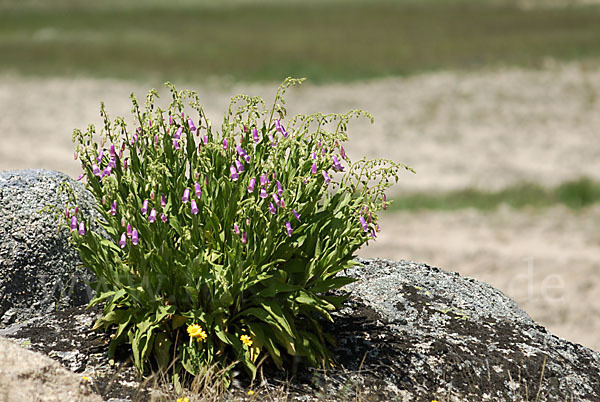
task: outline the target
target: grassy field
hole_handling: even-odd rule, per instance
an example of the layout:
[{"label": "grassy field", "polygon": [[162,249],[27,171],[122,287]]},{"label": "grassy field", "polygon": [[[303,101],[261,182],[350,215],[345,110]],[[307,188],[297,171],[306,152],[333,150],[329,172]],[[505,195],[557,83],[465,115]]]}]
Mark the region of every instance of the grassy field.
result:
[{"label": "grassy field", "polygon": [[524,183],[510,186],[499,191],[493,192],[471,189],[458,190],[437,194],[429,192],[396,196],[390,209],[395,211],[408,210],[453,210],[467,208],[473,208],[481,210],[492,210],[504,204],[514,208],[545,208],[562,204],[573,210],[579,210],[600,201],[600,183],[588,178],[583,178],[566,182],[554,188],[548,188],[532,183]]},{"label": "grassy field", "polygon": [[511,4],[486,1],[358,1],[342,2],[333,0],[302,2],[291,0],[281,2],[230,0],[225,2],[180,0],[175,2],[143,1],[120,2],[110,1],[100,3],[66,0],[32,1],[0,0],[0,71],[41,76],[56,75],[171,80],[179,79],[201,82],[213,77],[250,81],[278,81],[287,76],[307,76],[313,82],[348,81],[393,75],[404,75],[433,70],[466,69],[504,65],[538,66],[548,59],[568,60],[600,57],[600,7],[580,7],[523,9]]}]

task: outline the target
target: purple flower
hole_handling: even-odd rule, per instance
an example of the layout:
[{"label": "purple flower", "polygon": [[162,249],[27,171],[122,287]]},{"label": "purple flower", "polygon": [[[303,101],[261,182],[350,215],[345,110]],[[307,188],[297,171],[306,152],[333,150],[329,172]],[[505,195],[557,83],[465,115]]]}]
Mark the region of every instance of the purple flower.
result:
[{"label": "purple flower", "polygon": [[111,156],[111,158],[109,162],[108,166],[112,169],[116,168],[116,156]]},{"label": "purple flower", "polygon": [[277,194],[275,193],[273,193],[272,196],[274,201],[276,205],[279,205],[280,201],[280,200]]},{"label": "purple flower", "polygon": [[196,130],[196,128],[192,119],[190,117],[188,120],[188,125],[191,132],[195,132]]},{"label": "purple flower", "polygon": [[239,177],[238,173],[235,167],[236,166],[231,165],[230,168],[230,176],[233,181],[237,181]]},{"label": "purple flower", "polygon": [[127,240],[126,233],[122,233],[119,244],[120,244],[120,247],[123,248],[126,246]]},{"label": "purple flower", "polygon": [[267,191],[263,188],[262,189],[261,187],[259,196],[264,199],[268,197]]},{"label": "purple flower", "polygon": [[383,209],[386,210],[388,205],[386,202],[386,196],[387,195],[383,194],[383,199],[382,197],[383,203]]},{"label": "purple flower", "polygon": [[124,169],[127,170],[128,166],[128,161],[129,160],[125,159],[123,165],[124,163]]},{"label": "purple flower", "polygon": [[117,205],[116,201],[113,201],[111,210],[110,212],[113,216],[116,215],[117,210],[116,209]]},{"label": "purple flower", "polygon": [[248,243],[247,242],[247,234],[245,230],[242,234],[241,241],[244,244]]},{"label": "purple flower", "polygon": [[295,217],[298,221],[299,222],[301,222],[300,217],[300,216],[295,209],[292,209],[292,212]]},{"label": "purple flower", "polygon": [[197,215],[199,211],[198,207],[197,206],[196,201],[192,199],[190,205],[191,203],[191,210],[192,214]]},{"label": "purple flower", "polygon": [[77,151],[75,151],[73,155],[75,161],[76,159],[77,161],[78,156]]},{"label": "purple flower", "polygon": [[242,149],[240,145],[236,145],[236,150],[239,156],[244,157],[246,154],[246,152]]},{"label": "purple flower", "polygon": [[274,147],[276,146],[276,144],[273,136],[271,136],[273,135],[269,133],[268,135],[269,139],[271,142],[271,146]]},{"label": "purple flower", "polygon": [[228,143],[227,139],[223,139],[223,149],[226,150],[228,149]]},{"label": "purple flower", "polygon": [[150,194],[150,199],[153,200],[155,199],[155,195],[154,191],[151,191]]},{"label": "purple flower", "polygon": [[127,227],[126,232],[128,237],[131,238],[132,236],[132,228],[131,224],[128,224]]},{"label": "purple flower", "polygon": [[272,214],[276,214],[276,209],[274,205],[272,204],[274,203],[269,203],[269,209]]},{"label": "purple flower", "polygon": [[364,232],[368,232],[369,229],[367,224],[363,216],[360,216],[359,220]]},{"label": "purple flower", "polygon": [[169,125],[173,125],[173,119],[172,115],[169,115]]},{"label": "purple flower", "polygon": [[179,150],[180,148],[180,147],[179,143],[177,139],[173,139],[173,148],[174,146],[175,150]]},{"label": "purple flower", "polygon": [[156,221],[157,213],[156,209],[153,208],[150,213],[148,220],[150,223],[154,223]]},{"label": "purple flower", "polygon": [[285,208],[285,203],[283,198],[280,198],[280,200],[279,204],[278,204],[280,208]]},{"label": "purple flower", "polygon": [[277,118],[275,121],[275,126],[277,130],[278,131],[286,138],[288,137],[288,133],[287,132],[280,123],[280,122]]},{"label": "purple flower", "polygon": [[85,175],[83,173],[81,174],[80,175],[77,180],[77,181],[81,181]]},{"label": "purple flower", "polygon": [[326,185],[327,183],[328,185],[331,181],[330,177],[328,176],[325,170],[322,171],[323,178],[324,177]]},{"label": "purple flower", "polygon": [[252,177],[249,182],[248,188],[248,192],[250,193],[254,191],[256,181],[254,177]]},{"label": "purple flower", "polygon": [[110,147],[110,155],[113,159],[114,158],[116,157],[116,152],[114,144],[113,143]]},{"label": "purple flower", "polygon": [[109,176],[112,172],[112,168],[111,166],[107,166],[103,171],[101,175],[101,177]]},{"label": "purple flower", "polygon": [[159,140],[158,135],[155,135],[154,138],[154,142],[155,146],[158,146],[159,142]]},{"label": "purple flower", "polygon": [[84,236],[86,232],[85,233],[85,229],[84,222],[80,222],[79,225],[78,229],[78,233],[79,235]]},{"label": "purple flower", "polygon": [[180,139],[183,131],[183,127],[181,125],[173,136],[174,139]]},{"label": "purple flower", "polygon": [[280,197],[281,196],[283,192],[281,183],[279,182],[281,181],[277,181],[276,183],[277,189],[277,193]]},{"label": "purple flower", "polygon": [[161,213],[161,219],[165,224],[167,221],[167,216],[163,213]]},{"label": "purple flower", "polygon": [[332,156],[333,164],[333,168],[338,171],[344,171],[344,168],[340,163],[336,156],[334,156],[336,155]]},{"label": "purple flower", "polygon": [[101,176],[101,173],[99,168],[97,164],[93,164],[92,166],[93,174],[96,176]]},{"label": "purple flower", "polygon": [[253,138],[255,142],[259,142],[259,137],[258,132],[255,126],[252,131]]},{"label": "purple flower", "polygon": [[312,170],[312,174],[316,174],[317,172],[317,167],[316,163],[313,163],[312,165],[311,172]]},{"label": "purple flower", "polygon": [[262,174],[260,177],[260,184],[263,188],[267,183],[267,176],[266,174]]},{"label": "purple flower", "polygon": [[151,128],[152,126],[152,122],[150,118],[148,122],[148,127]]},{"label": "purple flower", "polygon": [[208,143],[208,139],[207,135],[204,135],[203,137],[203,141],[204,145],[207,145]]},{"label": "purple flower", "polygon": [[291,238],[293,231],[292,227],[289,221],[286,221],[285,228],[286,226],[286,231],[289,237],[290,236]]},{"label": "purple flower", "polygon": [[316,158],[316,153],[314,152],[312,152],[311,157],[311,159],[315,160]]},{"label": "purple flower", "polygon": [[182,202],[185,203],[187,203],[189,200],[189,196],[190,192],[189,188],[186,188],[184,191],[182,198]]},{"label": "purple flower", "polygon": [[161,195],[161,207],[164,208],[165,208],[166,204],[166,200],[165,195]]},{"label": "purple flower", "polygon": [[146,198],[143,202],[141,210],[141,212],[144,216],[147,213],[148,209],[148,201]]},{"label": "purple flower", "polygon": [[134,228],[132,231],[132,235],[131,240],[133,245],[138,245],[139,241],[139,237],[137,229]]},{"label": "purple flower", "polygon": [[240,161],[236,159],[234,162],[236,166],[237,169],[240,173],[244,171],[244,167],[243,165]]},{"label": "purple flower", "polygon": [[234,228],[234,232],[239,235],[240,234],[240,230],[238,225],[236,224],[238,223],[234,223],[233,228]]},{"label": "purple flower", "polygon": [[250,162],[250,156],[241,148],[242,147],[238,145],[237,144],[236,149],[240,157],[242,157],[247,163]]},{"label": "purple flower", "polygon": [[343,146],[340,146],[340,151],[342,159],[346,160],[344,159],[346,159],[346,154],[344,149]]},{"label": "purple flower", "polygon": [[200,184],[197,181],[194,186],[195,192],[195,194],[198,199],[201,198],[202,192]]},{"label": "purple flower", "polygon": [[74,216],[72,216],[71,220],[70,229],[72,230],[76,230],[77,228],[77,218]]},{"label": "purple flower", "polygon": [[371,230],[371,235],[374,240],[376,237],[377,237],[374,229],[372,227]]},{"label": "purple flower", "polygon": [[105,150],[101,149],[98,156],[96,160],[97,160],[98,163],[100,163],[102,159],[103,155],[103,151]]}]

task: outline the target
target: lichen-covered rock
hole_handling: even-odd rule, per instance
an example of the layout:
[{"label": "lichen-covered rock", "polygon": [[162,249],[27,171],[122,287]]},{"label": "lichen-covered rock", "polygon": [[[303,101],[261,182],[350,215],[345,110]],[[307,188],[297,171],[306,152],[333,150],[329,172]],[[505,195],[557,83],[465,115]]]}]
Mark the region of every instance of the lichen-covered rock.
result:
[{"label": "lichen-covered rock", "polygon": [[93,211],[94,198],[83,186],[62,173],[40,169],[36,170],[8,171],[0,172],[0,327],[23,320],[32,316],[46,313],[59,306],[80,305],[89,301],[90,293],[85,281],[92,277],[86,270],[80,267],[80,262],[77,252],[69,243],[69,231],[65,227],[58,231],[59,223],[52,213],[42,210],[49,205],[64,210],[68,199],[66,194],[58,195],[59,185],[66,181],[72,186],[78,196],[78,205],[87,215]]},{"label": "lichen-covered rock", "polygon": [[[372,347],[366,353],[363,369],[369,370],[371,364],[385,370],[391,383],[409,400],[487,400],[561,400],[592,401],[600,400],[600,353],[557,337],[535,322],[511,300],[495,288],[479,281],[426,265],[403,261],[359,260],[362,266],[349,270],[348,274],[361,279],[350,286],[355,302],[364,303],[363,309],[369,311],[376,325],[370,332],[385,326],[388,335],[376,340],[367,332]],[[353,306],[348,306],[340,315],[353,315]],[[349,349],[354,354],[364,351]]]},{"label": "lichen-covered rock", "polygon": [[[332,400],[399,401],[482,401],[559,400],[600,401],[600,353],[552,335],[536,323],[512,301],[496,289],[484,283],[422,264],[405,261],[368,260],[358,259],[361,264],[346,273],[360,280],[347,287],[353,292],[341,310],[334,313],[334,323],[325,323],[327,331],[335,336],[337,343],[333,350],[337,366],[327,371],[308,369],[299,364],[283,373],[267,365],[264,369],[265,380],[255,390],[257,396],[266,395],[304,401]],[[109,337],[105,334],[89,330],[101,311],[97,305],[92,309],[74,308],[57,312],[0,330],[0,335],[18,340],[29,348],[51,356],[76,372],[93,377],[96,389],[106,400],[148,398],[151,392],[146,381],[141,389],[131,364],[127,365],[127,348],[119,349],[122,362],[114,366],[108,366],[106,353]],[[229,399],[242,401],[249,383],[241,378],[235,380]]]}]

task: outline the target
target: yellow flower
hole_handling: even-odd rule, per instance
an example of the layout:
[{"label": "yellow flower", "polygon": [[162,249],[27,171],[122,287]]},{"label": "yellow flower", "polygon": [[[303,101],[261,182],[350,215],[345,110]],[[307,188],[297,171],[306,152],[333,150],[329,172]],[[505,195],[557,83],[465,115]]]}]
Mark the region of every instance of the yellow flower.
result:
[{"label": "yellow flower", "polygon": [[251,336],[246,335],[242,335],[241,334],[240,339],[244,345],[249,347],[250,346],[254,343],[253,342],[250,337]]},{"label": "yellow flower", "polygon": [[82,376],[82,379],[86,381],[90,381],[91,380],[90,377],[86,376]]},{"label": "yellow flower", "polygon": [[187,327],[187,331],[190,337],[195,338],[199,341],[204,341],[207,337],[207,335],[200,325],[196,324],[192,324]]},{"label": "yellow flower", "polygon": [[187,397],[180,397],[182,398],[178,398],[177,401],[178,402],[189,402],[189,398]]},{"label": "yellow flower", "polygon": [[254,391],[253,390],[249,390],[247,394],[250,395],[254,395]]}]

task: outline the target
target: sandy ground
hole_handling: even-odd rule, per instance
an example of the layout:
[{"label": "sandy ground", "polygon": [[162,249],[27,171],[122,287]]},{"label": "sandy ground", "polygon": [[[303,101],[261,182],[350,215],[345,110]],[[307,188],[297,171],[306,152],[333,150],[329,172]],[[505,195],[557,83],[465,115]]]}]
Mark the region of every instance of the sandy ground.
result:
[{"label": "sandy ground", "polygon": [[[542,70],[507,69],[470,73],[443,72],[404,78],[391,78],[351,84],[319,86],[307,84],[287,92],[290,112],[343,112],[357,107],[375,114],[375,125],[356,120],[350,127],[350,142],[346,148],[350,157],[387,157],[408,164],[417,170],[417,175],[405,173],[394,191],[417,190],[447,190],[471,186],[488,189],[498,189],[515,182],[530,181],[551,185],[584,175],[600,180],[600,67],[594,63],[549,64]],[[514,211],[506,209],[491,213],[472,211],[387,214],[383,218],[383,231],[378,241],[361,251],[361,255],[421,261],[489,282],[517,300],[532,317],[560,336],[600,350],[600,274],[600,210],[592,208],[577,214],[559,207],[542,211]],[[100,127],[99,104],[103,99],[111,116],[130,114],[129,92],[133,91],[141,100],[150,87],[160,88],[159,84],[87,79],[44,79],[0,75],[0,169],[45,168],[60,170],[76,177],[81,170],[73,157],[72,130],[93,123]],[[208,116],[218,125],[231,95],[241,93],[264,96],[270,102],[277,85],[207,84],[200,88],[178,82],[178,87],[198,90]]]}]

